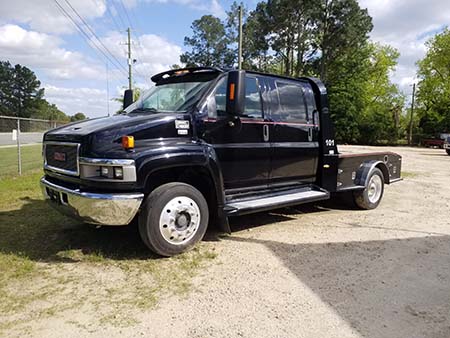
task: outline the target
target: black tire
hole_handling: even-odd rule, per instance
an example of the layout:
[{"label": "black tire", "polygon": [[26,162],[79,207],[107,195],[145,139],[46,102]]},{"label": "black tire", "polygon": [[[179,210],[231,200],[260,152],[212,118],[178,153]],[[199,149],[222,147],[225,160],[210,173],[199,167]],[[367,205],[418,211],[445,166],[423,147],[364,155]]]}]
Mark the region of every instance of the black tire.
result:
[{"label": "black tire", "polygon": [[383,174],[379,168],[375,168],[371,174],[368,178],[368,182],[367,187],[363,190],[358,190],[353,193],[355,204],[361,209],[368,210],[375,209],[379,204],[383,196],[384,190],[384,178]]},{"label": "black tire", "polygon": [[139,229],[140,235],[145,245],[151,250],[159,255],[168,257],[176,255],[191,249],[194,245],[202,239],[207,229],[209,218],[208,204],[203,195],[194,186],[179,182],[175,182],[161,185],[153,191],[146,197],[139,215]]},{"label": "black tire", "polygon": [[450,156],[450,149],[446,149],[447,154]]}]

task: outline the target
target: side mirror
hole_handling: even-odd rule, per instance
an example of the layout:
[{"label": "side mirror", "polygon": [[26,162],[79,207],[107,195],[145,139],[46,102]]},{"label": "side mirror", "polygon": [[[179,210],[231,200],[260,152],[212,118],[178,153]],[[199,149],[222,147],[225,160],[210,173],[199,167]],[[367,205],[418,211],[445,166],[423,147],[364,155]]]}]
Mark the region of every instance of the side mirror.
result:
[{"label": "side mirror", "polygon": [[245,70],[233,70],[228,73],[227,91],[226,104],[226,110],[228,115],[235,116],[241,115],[244,113],[245,105]]},{"label": "side mirror", "polygon": [[129,89],[128,89],[124,91],[123,108],[124,109],[125,109],[133,103],[133,90]]}]

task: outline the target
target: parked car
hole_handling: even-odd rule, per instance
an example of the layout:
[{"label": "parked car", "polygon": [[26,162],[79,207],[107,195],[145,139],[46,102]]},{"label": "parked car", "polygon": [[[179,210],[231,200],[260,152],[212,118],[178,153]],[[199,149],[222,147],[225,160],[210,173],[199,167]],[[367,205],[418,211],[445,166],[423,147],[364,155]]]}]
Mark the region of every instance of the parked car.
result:
[{"label": "parked car", "polygon": [[447,138],[445,139],[443,147],[446,151],[449,156],[450,154],[450,136],[447,136],[449,137],[445,137]]},{"label": "parked car", "polygon": [[423,139],[421,142],[422,146],[429,148],[441,148],[441,150],[444,146],[444,139],[440,138],[426,138],[428,139]]},{"label": "parked car", "polygon": [[209,224],[218,224],[224,232],[230,232],[228,217],[327,199],[335,192],[351,191],[358,206],[363,209],[374,209],[380,204],[384,191],[384,185],[399,181],[401,174],[401,156],[391,152],[381,152],[361,154],[339,154],[329,110],[327,92],[320,80],[313,78],[293,78],[240,70],[225,71],[207,67],[170,70],[151,77],[156,85],[130,106],[131,91],[125,93],[125,111],[120,115],[83,121],[51,130],[44,135],[44,176],[41,180],[44,197],[56,208],[66,214],[97,225],[125,225],[137,218],[142,241],[153,251],[166,257],[184,252],[202,239]]}]

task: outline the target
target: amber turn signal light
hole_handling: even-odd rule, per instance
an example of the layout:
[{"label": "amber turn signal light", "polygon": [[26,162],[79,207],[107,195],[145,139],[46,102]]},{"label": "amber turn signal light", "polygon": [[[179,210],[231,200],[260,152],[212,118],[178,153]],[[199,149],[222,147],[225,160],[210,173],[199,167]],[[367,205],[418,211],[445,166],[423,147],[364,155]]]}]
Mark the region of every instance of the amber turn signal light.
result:
[{"label": "amber turn signal light", "polygon": [[236,84],[232,83],[230,85],[230,95],[229,99],[232,101],[234,101],[235,97],[235,85]]},{"label": "amber turn signal light", "polygon": [[132,136],[123,136],[122,139],[122,147],[125,149],[130,149],[134,148],[134,137]]}]

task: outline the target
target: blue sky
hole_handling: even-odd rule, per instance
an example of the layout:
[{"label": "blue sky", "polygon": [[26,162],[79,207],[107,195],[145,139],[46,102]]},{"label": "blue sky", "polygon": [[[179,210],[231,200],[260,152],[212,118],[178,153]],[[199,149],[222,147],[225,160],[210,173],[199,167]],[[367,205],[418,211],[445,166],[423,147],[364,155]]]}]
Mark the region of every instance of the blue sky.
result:
[{"label": "blue sky", "polygon": [[[129,18],[133,27],[133,57],[137,59],[135,66],[135,85],[147,88],[150,84],[149,76],[166,69],[175,63],[179,63],[179,56],[184,50],[183,41],[185,36],[191,33],[190,26],[192,21],[207,13],[222,17],[231,4],[231,0],[44,0],[37,1],[21,0],[10,1],[0,0],[0,59],[27,66],[36,72],[46,90],[46,98],[68,114],[73,114],[80,111],[91,117],[106,115],[108,103],[113,113],[119,105],[111,99],[120,95],[123,86],[127,86],[125,45],[126,37],[125,28],[130,26]],[[360,0],[361,6],[368,9],[374,20],[374,29],[371,35],[375,41],[391,44],[401,52],[397,70],[391,77],[408,95],[411,83],[415,81],[415,62],[425,54],[424,41],[450,23],[450,6],[446,0]],[[106,58],[92,48],[93,38],[87,43],[57,6],[56,1],[76,20],[86,28],[71,8],[69,3],[89,25],[114,56],[114,63],[108,62],[109,101],[107,93]],[[250,10],[256,6],[257,0],[244,1]],[[121,67],[112,64],[119,62]]]}]

